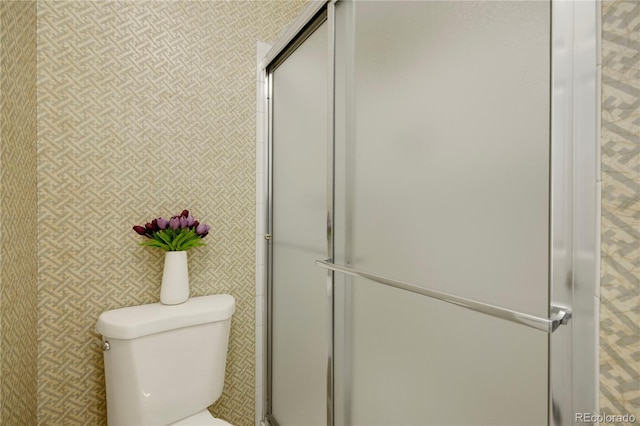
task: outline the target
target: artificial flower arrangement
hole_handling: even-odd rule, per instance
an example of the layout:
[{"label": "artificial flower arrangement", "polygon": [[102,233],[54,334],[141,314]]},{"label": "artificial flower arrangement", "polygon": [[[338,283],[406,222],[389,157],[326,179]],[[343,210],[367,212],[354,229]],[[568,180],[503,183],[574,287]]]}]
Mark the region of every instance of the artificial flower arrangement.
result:
[{"label": "artificial flower arrangement", "polygon": [[168,251],[185,251],[192,248],[207,245],[200,240],[208,235],[210,228],[209,224],[199,223],[187,210],[183,210],[179,215],[175,215],[168,219],[161,217],[156,218],[142,226],[137,225],[133,227],[134,231],[139,234],[152,240],[139,243],[143,246],[156,247]]}]

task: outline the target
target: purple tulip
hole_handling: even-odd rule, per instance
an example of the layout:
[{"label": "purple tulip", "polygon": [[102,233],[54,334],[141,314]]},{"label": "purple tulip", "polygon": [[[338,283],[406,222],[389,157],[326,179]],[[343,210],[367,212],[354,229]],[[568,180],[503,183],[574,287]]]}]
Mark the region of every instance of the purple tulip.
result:
[{"label": "purple tulip", "polygon": [[[194,246],[203,245],[199,240],[207,236],[210,230],[210,226],[206,224],[201,224],[186,209],[179,213],[169,218],[159,217],[155,218],[141,226],[137,225],[133,225],[133,230],[138,234],[154,240],[150,242],[142,242],[141,245],[168,249],[172,248],[176,238],[179,238],[182,249],[188,249]],[[162,238],[156,236],[159,232]]]},{"label": "purple tulip", "polygon": [[136,225],[137,226],[133,226],[133,230],[140,235],[146,235],[147,231],[144,227]]},{"label": "purple tulip", "polygon": [[150,234],[154,232],[158,231],[157,221],[154,219],[152,222],[148,223],[145,224],[145,228],[146,228],[148,233]]},{"label": "purple tulip", "polygon": [[172,217],[169,222],[169,225],[171,229],[175,230],[179,228],[180,226],[180,219],[177,217]]},{"label": "purple tulip", "polygon": [[207,235],[210,229],[210,226],[206,224],[199,224],[196,229],[196,234],[200,235],[203,238]]},{"label": "purple tulip", "polygon": [[159,229],[161,230],[165,230],[169,226],[169,222],[168,220],[161,217],[160,216],[157,220],[157,224]]},{"label": "purple tulip", "polygon": [[182,216],[179,218],[180,224],[180,228],[186,228],[187,226],[188,221],[186,217]]}]

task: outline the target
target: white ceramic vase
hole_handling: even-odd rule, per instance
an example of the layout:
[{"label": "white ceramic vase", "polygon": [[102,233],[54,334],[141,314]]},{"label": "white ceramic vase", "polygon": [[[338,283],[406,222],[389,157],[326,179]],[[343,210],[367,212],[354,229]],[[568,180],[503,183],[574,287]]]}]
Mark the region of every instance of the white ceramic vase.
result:
[{"label": "white ceramic vase", "polygon": [[167,305],[174,305],[182,303],[188,300],[189,296],[189,279],[188,274],[187,251],[166,251],[160,296],[160,303]]}]

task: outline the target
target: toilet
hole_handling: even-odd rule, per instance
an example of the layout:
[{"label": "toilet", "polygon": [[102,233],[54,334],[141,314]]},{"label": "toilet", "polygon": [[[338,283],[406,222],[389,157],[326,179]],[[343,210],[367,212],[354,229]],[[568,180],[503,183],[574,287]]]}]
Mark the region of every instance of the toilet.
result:
[{"label": "toilet", "polygon": [[157,303],[117,309],[104,312],[99,317],[96,329],[103,337],[104,360],[107,406],[107,421],[109,426],[132,425],[138,426],[195,425],[231,425],[223,420],[214,418],[206,408],[220,397],[223,388],[231,318],[235,309],[235,299],[229,295],[212,295],[192,298],[179,305],[165,305]]}]

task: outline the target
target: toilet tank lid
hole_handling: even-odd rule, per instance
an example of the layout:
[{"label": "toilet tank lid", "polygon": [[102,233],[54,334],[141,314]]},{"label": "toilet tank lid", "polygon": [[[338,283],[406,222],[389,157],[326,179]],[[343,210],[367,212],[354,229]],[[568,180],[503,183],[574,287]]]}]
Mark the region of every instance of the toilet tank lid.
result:
[{"label": "toilet tank lid", "polygon": [[165,305],[158,303],[122,308],[103,312],[99,317],[96,328],[97,332],[108,338],[126,340],[174,329],[229,319],[235,311],[235,300],[231,295],[221,294],[190,298],[187,302],[177,305]]}]

